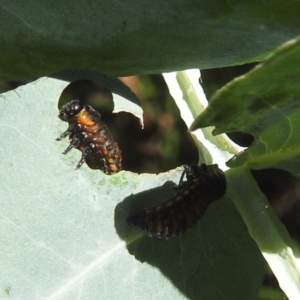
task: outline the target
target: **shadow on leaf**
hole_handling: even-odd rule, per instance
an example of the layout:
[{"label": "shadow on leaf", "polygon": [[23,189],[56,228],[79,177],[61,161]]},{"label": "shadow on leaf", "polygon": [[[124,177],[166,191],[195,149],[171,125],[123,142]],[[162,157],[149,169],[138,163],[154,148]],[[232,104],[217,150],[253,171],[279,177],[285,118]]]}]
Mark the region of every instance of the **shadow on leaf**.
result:
[{"label": "shadow on leaf", "polygon": [[[210,206],[203,217],[199,220],[197,226],[189,230],[183,235],[177,238],[161,239],[149,237],[133,230],[127,225],[126,220],[129,215],[162,202],[176,193],[171,187],[175,185],[167,181],[163,186],[126,197],[123,202],[118,204],[115,209],[115,227],[120,238],[126,241],[128,252],[142,263],[146,263],[159,269],[162,274],[183,294],[189,299],[256,299],[260,288],[264,271],[263,259],[256,245],[249,235],[246,227],[231,201],[225,197]],[[140,277],[145,270],[144,265],[137,267],[136,272],[141,272]]]}]

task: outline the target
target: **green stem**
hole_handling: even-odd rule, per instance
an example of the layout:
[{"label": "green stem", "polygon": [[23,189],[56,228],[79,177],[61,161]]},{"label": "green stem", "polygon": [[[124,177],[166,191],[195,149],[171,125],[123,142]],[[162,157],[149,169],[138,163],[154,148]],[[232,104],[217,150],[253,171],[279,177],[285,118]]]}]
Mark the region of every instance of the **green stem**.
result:
[{"label": "green stem", "polygon": [[[168,73],[164,73],[163,75],[168,86],[170,93],[173,97],[180,111],[182,119],[183,119],[189,128],[195,117],[202,113],[207,105],[207,101],[205,96],[199,83],[200,74],[199,70],[188,70],[186,71]],[[200,162],[208,164],[217,163],[221,169],[226,170],[228,169],[225,162],[232,157],[232,154],[235,154],[241,151],[241,147],[237,146],[224,135],[220,135],[216,137],[212,134],[213,127],[208,127],[206,128],[197,130],[191,134],[191,135],[195,142],[195,144],[198,149]]]},{"label": "green stem", "polygon": [[293,243],[285,227],[281,224],[273,210],[270,206],[266,198],[261,192],[254,179],[249,169],[241,168],[227,170],[226,174],[228,185],[227,190],[227,194],[235,204],[248,228],[250,234],[256,242],[258,246],[278,280],[281,288],[290,299],[300,299],[300,271],[295,257],[292,250]]},{"label": "green stem", "polygon": [[[183,94],[183,99],[187,104],[193,116],[193,120],[204,111],[207,105],[207,101],[203,92],[202,94],[202,89],[198,80],[192,80],[190,75],[188,72],[190,71],[181,71],[177,73],[176,78],[181,89]],[[202,129],[202,131],[206,139],[210,141],[214,144],[221,150],[226,151],[232,154],[237,154],[241,149],[227,138],[222,135],[214,136],[212,132],[213,132],[214,127],[210,126]],[[201,92],[199,91],[201,88]]]}]

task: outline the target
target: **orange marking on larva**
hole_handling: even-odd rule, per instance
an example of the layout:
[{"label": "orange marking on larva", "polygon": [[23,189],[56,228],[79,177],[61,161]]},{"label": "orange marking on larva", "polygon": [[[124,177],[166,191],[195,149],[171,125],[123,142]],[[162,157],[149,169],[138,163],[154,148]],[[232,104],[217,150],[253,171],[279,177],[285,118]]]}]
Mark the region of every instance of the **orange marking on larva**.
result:
[{"label": "orange marking on larva", "polygon": [[97,136],[93,138],[93,141],[96,143],[104,144],[105,142],[105,140],[98,136]]},{"label": "orange marking on larva", "polygon": [[190,187],[189,185],[189,190],[195,190],[196,188],[196,186],[195,185],[191,185]]},{"label": "orange marking on larva", "polygon": [[107,162],[111,164],[115,161],[111,158],[107,158]]},{"label": "orange marking on larva", "polygon": [[159,205],[161,206],[156,206],[155,208],[156,212],[158,212],[162,211],[163,207],[164,206]]},{"label": "orange marking on larva", "polygon": [[187,190],[185,191],[184,191],[183,195],[186,196],[187,196],[191,193]]},{"label": "orange marking on larva", "polygon": [[181,196],[179,196],[175,198],[176,203],[177,202],[181,202],[183,199],[183,197]]},{"label": "orange marking on larva", "polygon": [[155,227],[156,232],[160,234],[162,234],[164,230],[164,226],[165,227],[162,221],[163,220],[158,220],[155,222],[157,223],[152,226]]},{"label": "orange marking on larva", "polygon": [[88,126],[94,126],[95,124],[95,122],[91,120],[91,119],[87,111],[85,110],[87,109],[83,109],[83,111],[82,109],[78,115],[78,121],[82,124]]},{"label": "orange marking on larva", "polygon": [[115,165],[111,165],[110,167],[110,171],[113,172],[114,172],[118,169],[117,168]]},{"label": "orange marking on larva", "polygon": [[172,207],[173,205],[172,201],[170,201],[166,203],[165,206],[166,207]]}]

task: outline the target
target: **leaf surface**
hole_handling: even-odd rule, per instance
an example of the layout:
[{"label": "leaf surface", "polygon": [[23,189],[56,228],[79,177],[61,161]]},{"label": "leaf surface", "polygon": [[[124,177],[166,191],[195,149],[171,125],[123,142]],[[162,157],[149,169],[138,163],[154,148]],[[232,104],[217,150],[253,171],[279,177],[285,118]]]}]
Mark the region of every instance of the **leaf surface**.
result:
[{"label": "leaf surface", "polygon": [[206,111],[199,115],[191,126],[191,130],[201,127],[216,125],[215,134],[239,130],[252,134],[257,139],[248,149],[235,157],[227,164],[231,167],[237,167],[246,164],[251,165],[251,168],[258,169],[272,167],[288,170],[296,176],[300,175],[299,167],[300,159],[300,108],[300,87],[299,83],[300,77],[300,39],[295,39],[283,45],[270,58],[247,74],[232,81],[213,96]]},{"label": "leaf surface", "polygon": [[67,139],[60,142],[54,141],[66,128],[67,124],[58,119],[57,101],[67,82],[55,79],[43,78],[2,95],[3,112],[0,123],[0,134],[2,142],[0,146],[0,171],[3,175],[0,185],[0,234],[1,238],[0,249],[0,296],[9,294],[11,299],[122,299],[126,298],[147,299],[251,299],[256,298],[263,274],[263,262],[260,254],[232,203],[225,198],[212,205],[197,226],[180,238],[167,240],[152,239],[132,231],[126,224],[126,218],[132,210],[162,201],[174,193],[172,186],[179,181],[182,168],[159,174],[135,174],[125,170],[111,177],[90,169],[85,165],[76,172],[73,168],[80,157],[80,151],[74,150],[67,155],[60,154],[68,144]]},{"label": "leaf surface", "polygon": [[22,5],[16,0],[2,0],[0,4],[0,42],[1,78],[11,80],[30,80],[64,70],[85,69],[95,70],[107,75],[116,76],[151,73],[157,73],[194,68],[206,69],[263,60],[276,46],[298,35],[300,28],[300,20],[299,16],[300,2],[291,0],[243,1],[228,1],[192,0],[188,1],[174,0],[170,2],[157,0],[149,1],[132,0],[130,3],[122,1],[102,1],[66,0],[62,2],[55,2],[31,0]]}]

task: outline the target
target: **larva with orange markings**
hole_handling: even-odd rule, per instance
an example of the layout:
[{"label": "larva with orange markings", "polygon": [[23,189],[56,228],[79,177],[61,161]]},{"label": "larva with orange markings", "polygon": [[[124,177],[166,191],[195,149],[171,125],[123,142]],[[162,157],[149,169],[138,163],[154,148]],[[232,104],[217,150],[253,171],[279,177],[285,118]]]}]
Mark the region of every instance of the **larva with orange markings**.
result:
[{"label": "larva with orange markings", "polygon": [[[176,188],[178,191],[174,196],[160,204],[129,217],[127,221],[129,225],[135,229],[144,233],[149,236],[161,238],[175,237],[183,233],[189,228],[193,227],[201,217],[212,202],[223,197],[226,191],[227,184],[225,174],[219,169],[217,165],[208,165],[202,164],[201,166],[193,165],[186,165],[179,184]],[[184,175],[186,175],[186,181],[181,182]]]},{"label": "larva with orange markings", "polygon": [[90,106],[82,103],[78,100],[73,100],[66,104],[60,109],[59,118],[64,121],[69,123],[69,128],[56,139],[59,141],[68,136],[70,140],[70,144],[63,153],[64,154],[68,153],[72,148],[76,148],[82,152],[82,156],[75,168],[76,169],[80,168],[85,161],[91,169],[99,169],[108,175],[114,174],[120,171],[122,167],[122,159],[121,152],[117,144],[114,140],[107,127],[101,119],[101,115]]}]

